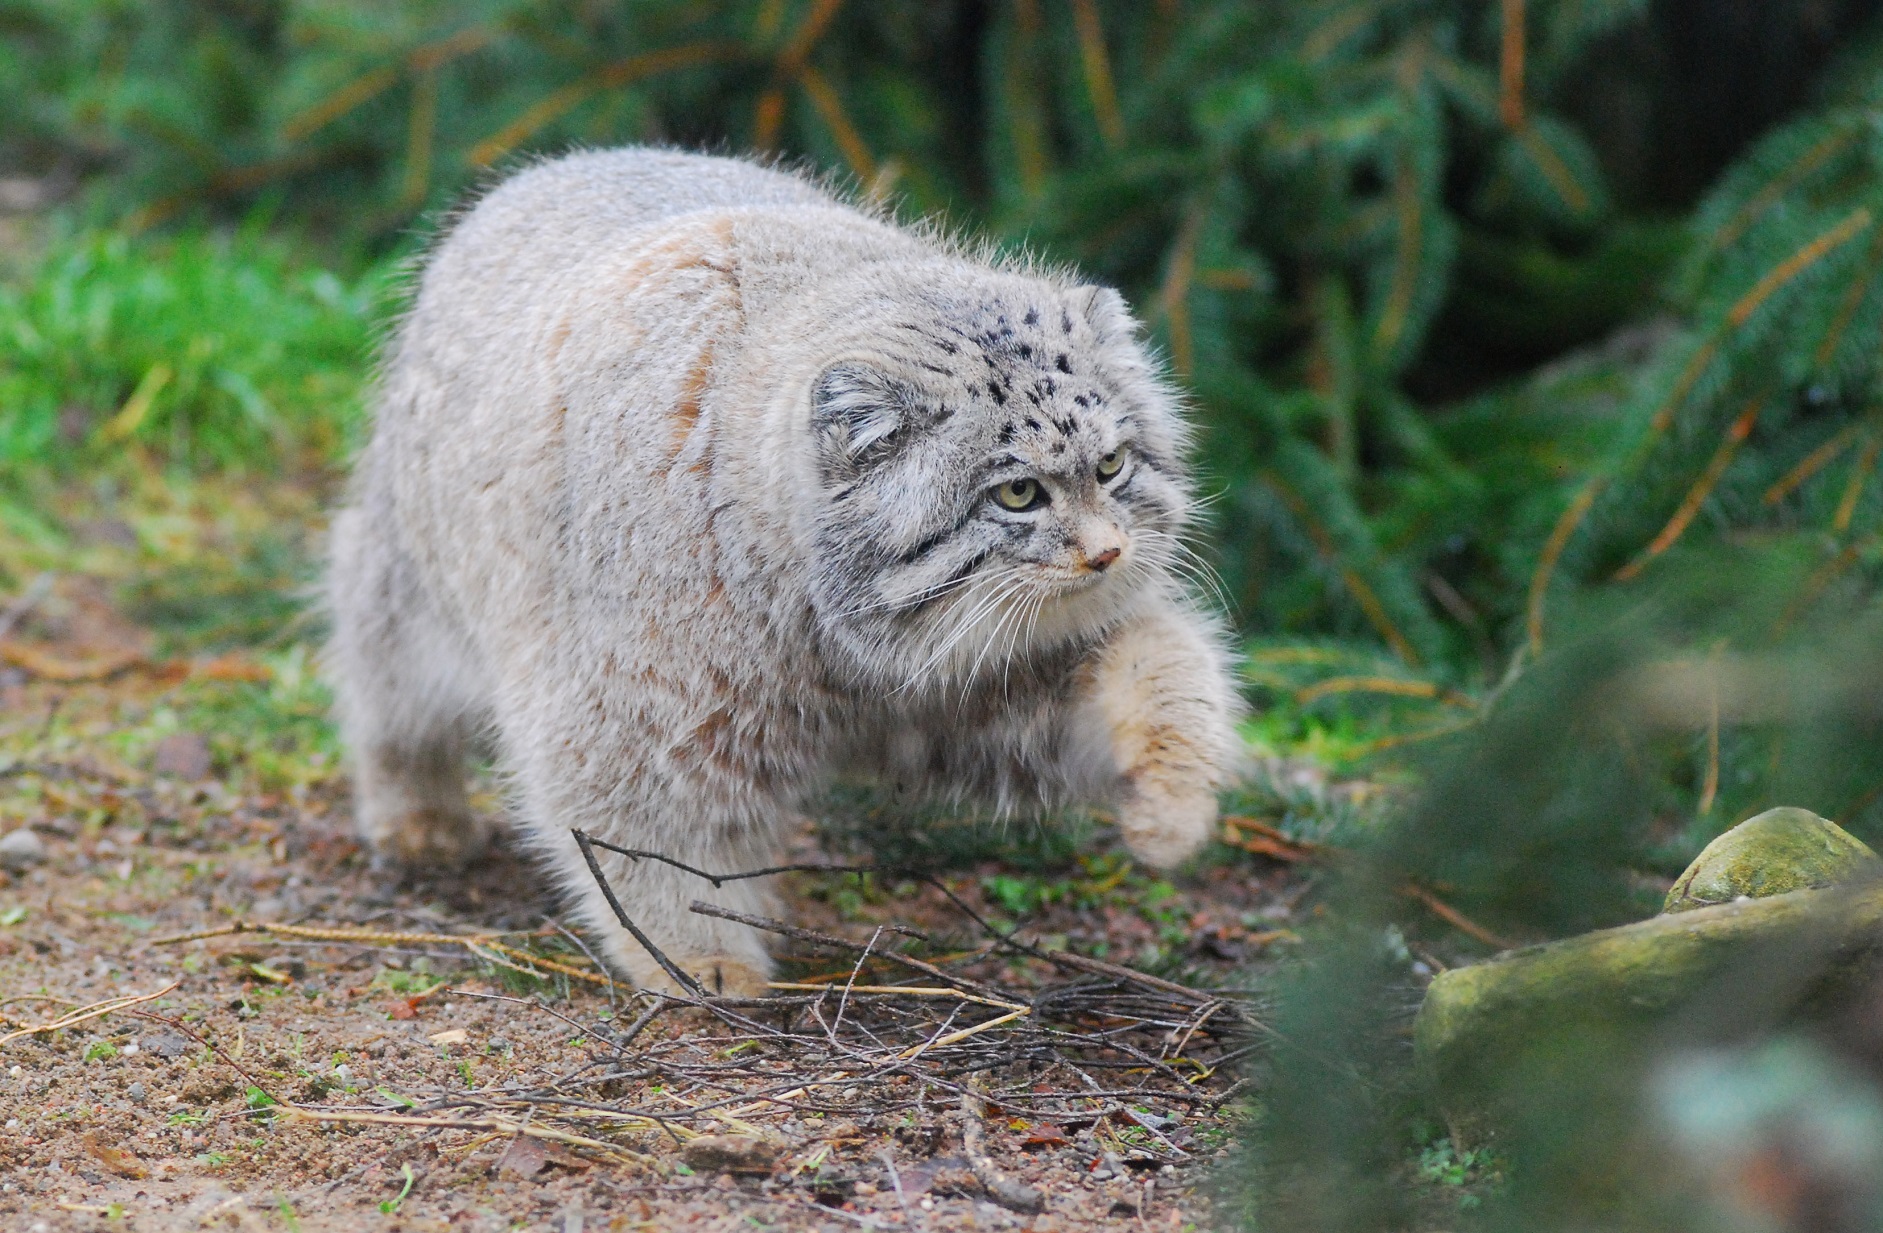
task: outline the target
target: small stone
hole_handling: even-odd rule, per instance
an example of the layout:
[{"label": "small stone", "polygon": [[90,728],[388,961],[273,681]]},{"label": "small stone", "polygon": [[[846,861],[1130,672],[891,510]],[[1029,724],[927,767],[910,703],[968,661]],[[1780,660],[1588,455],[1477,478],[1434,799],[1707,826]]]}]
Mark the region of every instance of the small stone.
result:
[{"label": "small stone", "polygon": [[142,1104],[146,1100],[147,1090],[144,1084],[140,1082],[133,1082],[127,1090],[127,1094],[134,1103]]},{"label": "small stone", "polygon": [[43,841],[29,828],[22,827],[0,838],[0,867],[12,873],[20,873],[47,860],[47,853]]},{"label": "small stone", "polygon": [[1758,899],[1798,890],[1819,888],[1883,873],[1883,862],[1870,848],[1830,821],[1802,808],[1777,807],[1740,823],[1709,843],[1668,892],[1662,913],[1676,913],[1748,899]]},{"label": "small stone", "polygon": [[191,1043],[186,1037],[170,1032],[141,1038],[139,1042],[140,1049],[160,1058],[171,1059],[182,1055],[190,1049]]},{"label": "small stone", "polygon": [[681,1154],[686,1164],[697,1172],[715,1172],[761,1174],[769,1173],[781,1153],[778,1146],[755,1137],[746,1135],[704,1135],[687,1142]]},{"label": "small stone", "polygon": [[151,762],[153,772],[161,776],[192,782],[208,777],[212,765],[210,752],[206,739],[200,734],[192,732],[178,732],[164,738],[158,742],[154,749]]}]

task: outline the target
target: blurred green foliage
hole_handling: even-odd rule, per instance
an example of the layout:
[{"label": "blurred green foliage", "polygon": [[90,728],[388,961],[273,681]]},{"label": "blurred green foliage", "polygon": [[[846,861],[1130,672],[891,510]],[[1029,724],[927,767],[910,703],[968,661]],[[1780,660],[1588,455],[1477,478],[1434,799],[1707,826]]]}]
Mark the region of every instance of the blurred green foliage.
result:
[{"label": "blurred green foliage", "polygon": [[386,281],[380,269],[347,279],[311,263],[293,243],[248,226],[226,235],[193,230],[157,239],[94,231],[54,238],[28,279],[0,284],[0,472],[18,473],[50,464],[91,462],[140,444],[183,467],[270,469],[336,461],[361,421],[363,376],[370,364],[376,298]]},{"label": "blurred green foliage", "polygon": [[383,279],[359,255],[399,248],[414,221],[455,201],[491,169],[575,143],[647,141],[775,151],[845,173],[858,188],[1043,251],[1127,288],[1204,412],[1219,569],[1242,627],[1263,638],[1314,631],[1383,648],[1394,677],[1480,694],[1543,635],[1557,591],[1644,566],[1671,540],[1755,529],[1809,537],[1829,573],[1861,575],[1876,558],[1875,335],[1883,304],[1874,114],[1880,59],[1870,0],[1780,0],[1748,10],[1676,0],[1322,0],[1264,7],[1226,0],[674,1],[405,0],[373,5],[327,0],[7,0],[0,4],[0,88],[23,103],[0,114],[0,152],[50,182],[79,181],[89,215],[132,225],[269,216],[318,238],[347,277],[321,278],[247,232],[234,241],[261,286],[215,276],[219,240],[77,241],[27,284],[38,302],[11,304],[3,446],[12,459],[56,448],[58,414],[112,416],[169,455],[225,464],[344,443],[364,310]]}]

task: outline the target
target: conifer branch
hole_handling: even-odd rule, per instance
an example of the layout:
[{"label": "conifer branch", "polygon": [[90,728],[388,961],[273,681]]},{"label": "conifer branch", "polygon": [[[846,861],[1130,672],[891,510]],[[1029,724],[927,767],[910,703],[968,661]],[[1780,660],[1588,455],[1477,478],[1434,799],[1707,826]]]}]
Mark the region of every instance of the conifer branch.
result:
[{"label": "conifer branch", "polygon": [[1684,533],[1729,466],[1756,424],[1765,402],[1764,395],[1750,401],[1734,421],[1700,478],[1690,489],[1671,518],[1640,555],[1615,573],[1614,581],[1627,581],[1637,576],[1646,565],[1672,547]]}]

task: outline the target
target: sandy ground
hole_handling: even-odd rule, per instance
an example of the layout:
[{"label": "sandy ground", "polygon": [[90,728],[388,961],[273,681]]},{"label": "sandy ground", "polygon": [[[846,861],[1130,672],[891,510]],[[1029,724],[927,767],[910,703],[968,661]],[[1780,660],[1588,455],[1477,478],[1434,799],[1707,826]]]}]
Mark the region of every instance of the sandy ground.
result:
[{"label": "sandy ground", "polygon": [[[557,903],[529,865],[503,850],[461,879],[396,887],[375,878],[352,839],[344,783],[295,729],[295,656],[145,663],[96,682],[60,682],[16,665],[0,673],[0,832],[20,834],[0,882],[0,1007],[12,1032],[121,997],[162,995],[51,1033],[17,1035],[0,1046],[0,1220],[5,1229],[598,1230],[693,1228],[1180,1229],[1216,1227],[1206,1196],[1235,1112],[1155,1109],[1181,1162],[1126,1158],[1111,1126],[1040,1127],[1002,1114],[985,1120],[988,1151],[1012,1177],[1045,1193],[1044,1212],[1022,1213],[994,1204],[964,1175],[959,1116],[938,1105],[920,1117],[856,1121],[793,1115],[766,1124],[778,1151],[769,1168],[744,1174],[687,1168],[677,1143],[652,1133],[630,1140],[649,1162],[624,1166],[583,1151],[487,1131],[318,1123],[267,1107],[270,1098],[314,1108],[401,1108],[440,1092],[550,1079],[584,1063],[597,1046],[574,1027],[609,1011],[608,991],[570,982],[536,987],[528,1002],[501,970],[434,946],[355,946],[242,935],[166,945],[160,938],[246,918],[433,932],[527,929],[540,947],[571,949],[547,922]],[[1166,885],[1112,860],[1104,903],[1039,905],[1029,927],[1129,963],[1156,956],[1227,977],[1283,948],[1301,878],[1284,864],[1246,855]],[[73,669],[149,640],[97,600],[62,583],[66,617],[33,645]],[[939,897],[849,901],[810,885],[792,901],[800,923],[865,936],[873,921],[934,917]],[[987,862],[948,876],[959,892],[992,913],[987,889],[1002,867]],[[658,1031],[709,1031],[704,1014],[687,1011]]]}]

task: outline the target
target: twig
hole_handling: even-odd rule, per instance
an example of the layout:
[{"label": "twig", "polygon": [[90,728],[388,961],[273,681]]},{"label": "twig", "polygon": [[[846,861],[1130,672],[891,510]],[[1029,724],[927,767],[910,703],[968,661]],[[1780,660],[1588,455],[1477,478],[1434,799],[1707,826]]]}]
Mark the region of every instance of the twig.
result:
[{"label": "twig", "polygon": [[982,1122],[985,1112],[985,1102],[977,1091],[970,1088],[962,1092],[959,1112],[964,1152],[971,1170],[990,1198],[1001,1205],[1017,1211],[1035,1213],[1044,1209],[1044,1197],[1037,1189],[1014,1180],[1001,1171],[986,1151]]},{"label": "twig", "polygon": [[20,1029],[0,1037],[0,1046],[19,1038],[66,1029],[86,1021],[128,1009],[129,1007],[154,1000],[175,990],[181,982],[173,981],[168,985],[151,993],[111,999],[85,1007],[52,1022]]},{"label": "twig", "polygon": [[1500,951],[1516,948],[1517,943],[1504,938],[1479,925],[1426,889],[1413,883],[1408,883],[1400,888],[1402,894],[1419,902],[1442,920],[1477,940]]},{"label": "twig", "polygon": [[315,1109],[297,1105],[285,1105],[281,1115],[291,1118],[325,1122],[387,1125],[396,1127],[483,1130],[503,1134],[526,1136],[603,1152],[624,1162],[645,1165],[654,1164],[653,1159],[641,1153],[587,1137],[500,1117],[470,1118],[453,1118]]}]

